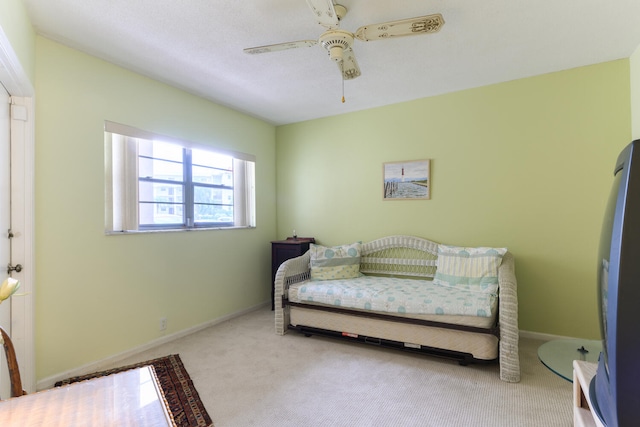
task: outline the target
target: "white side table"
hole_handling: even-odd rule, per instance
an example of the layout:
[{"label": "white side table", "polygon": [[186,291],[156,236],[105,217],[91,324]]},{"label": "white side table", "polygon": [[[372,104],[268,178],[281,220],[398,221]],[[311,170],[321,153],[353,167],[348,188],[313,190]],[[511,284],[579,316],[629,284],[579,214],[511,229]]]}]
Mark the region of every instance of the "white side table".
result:
[{"label": "white side table", "polygon": [[583,361],[573,361],[574,372],[573,373],[573,401],[574,427],[604,427],[597,415],[593,414],[591,407],[591,397],[589,393],[591,380],[595,376],[597,368],[597,364]]}]

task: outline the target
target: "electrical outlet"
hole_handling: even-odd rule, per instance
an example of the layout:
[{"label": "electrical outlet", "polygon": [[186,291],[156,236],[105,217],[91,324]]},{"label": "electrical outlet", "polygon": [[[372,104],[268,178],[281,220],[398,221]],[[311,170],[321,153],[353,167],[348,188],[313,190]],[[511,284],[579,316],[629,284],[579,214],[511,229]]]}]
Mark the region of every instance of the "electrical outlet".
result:
[{"label": "electrical outlet", "polygon": [[160,317],[159,327],[160,331],[162,331],[166,330],[167,326],[167,319],[166,317],[162,317],[161,319]]}]

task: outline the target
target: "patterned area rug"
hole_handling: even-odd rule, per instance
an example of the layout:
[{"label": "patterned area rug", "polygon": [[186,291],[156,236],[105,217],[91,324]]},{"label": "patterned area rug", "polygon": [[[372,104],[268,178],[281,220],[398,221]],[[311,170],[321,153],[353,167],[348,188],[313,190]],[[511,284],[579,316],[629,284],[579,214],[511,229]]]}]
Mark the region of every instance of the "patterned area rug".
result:
[{"label": "patterned area rug", "polygon": [[158,379],[175,421],[177,427],[212,427],[213,423],[202,403],[190,377],[179,356],[176,354],[135,364],[81,376],[72,377],[56,383],[56,387],[93,378],[112,374],[149,365],[153,365]]}]

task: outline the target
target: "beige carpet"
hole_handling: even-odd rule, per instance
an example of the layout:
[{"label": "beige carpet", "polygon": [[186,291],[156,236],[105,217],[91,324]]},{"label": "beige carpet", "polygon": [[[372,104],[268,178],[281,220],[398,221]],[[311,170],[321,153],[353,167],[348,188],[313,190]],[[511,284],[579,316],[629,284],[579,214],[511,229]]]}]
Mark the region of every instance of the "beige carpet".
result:
[{"label": "beige carpet", "polygon": [[273,314],[267,307],[137,355],[118,364],[133,363],[173,353],[179,353],[216,427],[283,426],[299,427],[316,426],[572,426],[572,387],[570,383],[552,373],[538,361],[536,351],[542,342],[523,338],[519,346],[523,380],[515,385],[499,381],[497,365],[459,366],[456,362],[316,337],[307,338],[293,332],[283,337],[274,334]]}]

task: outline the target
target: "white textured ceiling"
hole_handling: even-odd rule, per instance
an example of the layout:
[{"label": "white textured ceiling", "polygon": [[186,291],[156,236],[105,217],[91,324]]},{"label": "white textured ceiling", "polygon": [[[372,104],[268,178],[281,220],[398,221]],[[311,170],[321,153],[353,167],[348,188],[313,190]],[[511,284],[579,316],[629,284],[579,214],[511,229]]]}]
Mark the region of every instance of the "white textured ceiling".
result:
[{"label": "white textured ceiling", "polygon": [[344,113],[612,60],[629,57],[640,44],[640,0],[430,0],[338,0],[349,10],[340,27],[354,33],[359,26],[436,13],[443,14],[445,24],[439,33],[371,42],[355,41],[353,48],[362,73],[361,77],[344,83],[346,103],[341,103],[342,83],[338,69],[320,46],[254,55],[245,54],[242,48],[307,39],[317,39],[324,30],[315,19],[304,0],[23,0],[38,34],[134,71],[275,124],[285,124]]}]

